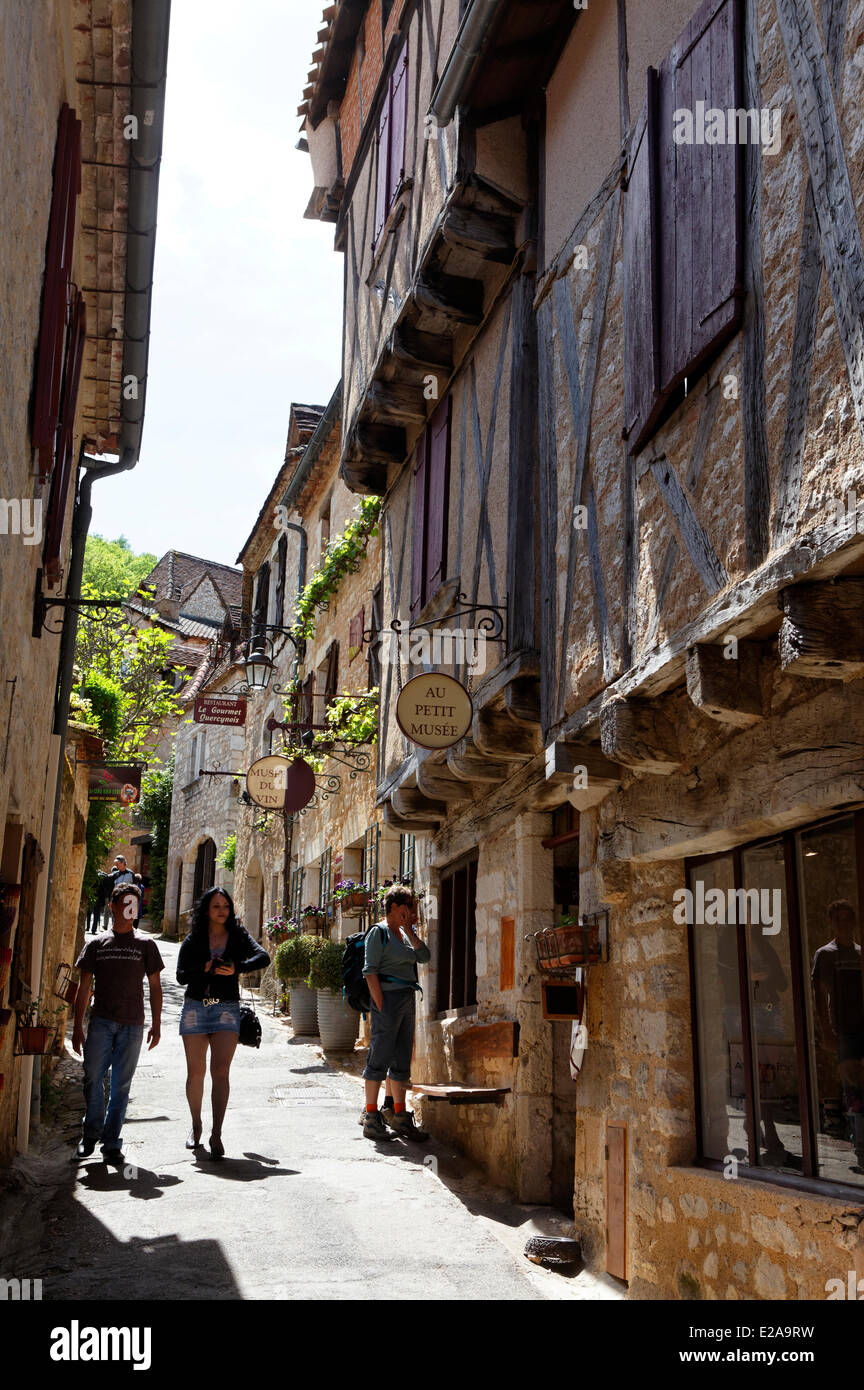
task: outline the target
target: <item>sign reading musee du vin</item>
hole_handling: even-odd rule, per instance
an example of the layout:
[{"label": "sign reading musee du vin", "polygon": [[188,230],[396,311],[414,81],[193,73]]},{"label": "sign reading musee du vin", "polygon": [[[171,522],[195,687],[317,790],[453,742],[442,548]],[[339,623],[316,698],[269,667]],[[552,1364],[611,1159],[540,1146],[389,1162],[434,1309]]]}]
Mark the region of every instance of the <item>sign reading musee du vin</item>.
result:
[{"label": "sign reading musee du vin", "polygon": [[282,810],[293,814],[306,806],[315,794],[316,785],[314,769],[302,759],[291,760],[277,755],[270,755],[257,760],[249,769],[246,775],[246,790],[253,802],[267,810]]},{"label": "sign reading musee du vin", "polygon": [[396,704],[396,720],[403,733],[418,746],[429,749],[440,749],[450,747],[462,739],[471,727],[473,708],[469,693],[462,684],[450,675],[432,672],[412,678],[402,689]]},{"label": "sign reading musee du vin", "polygon": [[247,704],[246,700],[241,698],[214,696],[200,696],[195,699],[193,718],[195,723],[236,727],[245,725]]}]

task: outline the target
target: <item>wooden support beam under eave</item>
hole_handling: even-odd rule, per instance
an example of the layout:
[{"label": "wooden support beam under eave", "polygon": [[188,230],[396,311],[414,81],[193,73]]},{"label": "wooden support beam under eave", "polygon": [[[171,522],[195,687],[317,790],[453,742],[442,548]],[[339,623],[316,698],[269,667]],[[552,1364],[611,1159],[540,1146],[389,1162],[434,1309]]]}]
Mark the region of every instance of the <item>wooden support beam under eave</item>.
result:
[{"label": "wooden support beam under eave", "polygon": [[847,681],[864,676],[864,578],[844,578],[833,581],[796,584],[780,590],[779,603],[784,615],[779,634],[780,667],[789,674],[809,678]]},{"label": "wooden support beam under eave", "polygon": [[505,714],[482,710],[475,712],[472,727],[472,739],[478,751],[500,761],[528,761],[540,751],[539,733],[526,726],[519,725]]},{"label": "wooden support beam under eave", "polygon": [[605,756],[596,745],[557,741],[546,748],[546,775],[547,787],[557,790],[557,802],[567,801],[578,810],[586,810],[600,803],[620,787],[624,774],[623,768]]},{"label": "wooden support beam under eave", "polygon": [[681,769],[682,761],[677,749],[674,729],[670,721],[658,710],[649,703],[640,703],[634,700],[614,699],[604,706],[600,713],[601,746],[604,754],[612,760],[630,768],[657,775],[668,776]]},{"label": "wooden support beam under eave", "polygon": [[405,819],[413,819],[417,818],[430,825],[436,827],[449,816],[446,803],[435,801],[431,801],[419,790],[415,788],[398,787],[391,793],[391,803],[396,814]]},{"label": "wooden support beam under eave", "polygon": [[446,214],[441,227],[442,239],[450,246],[474,255],[480,260],[510,265],[515,257],[514,219],[477,210],[452,206]]},{"label": "wooden support beam under eave", "polygon": [[418,763],[416,778],[418,788],[429,800],[446,802],[474,800],[473,789],[470,784],[454,776],[444,764],[431,763],[427,760]]},{"label": "wooden support beam under eave", "polygon": [[478,752],[472,743],[466,739],[448,749],[446,759],[448,768],[456,778],[468,783],[475,782],[487,785],[502,783],[512,775],[512,767],[504,762],[497,761]]},{"label": "wooden support beam under eave", "polygon": [[482,322],[484,287],[482,281],[431,271],[419,276],[413,291],[413,298],[417,309],[442,316],[452,324],[454,330],[465,324],[476,326]]},{"label": "wooden support beam under eave", "polygon": [[367,407],[385,423],[417,425],[424,425],[426,421],[426,410],[423,392],[420,387],[401,382],[374,381],[368,393],[366,403]]},{"label": "wooden support beam under eave", "polygon": [[698,644],[688,649],[686,660],[687,691],[692,703],[704,714],[722,723],[742,728],[749,727],[764,718],[759,680],[760,647],[758,643],[742,640],[732,644]]}]

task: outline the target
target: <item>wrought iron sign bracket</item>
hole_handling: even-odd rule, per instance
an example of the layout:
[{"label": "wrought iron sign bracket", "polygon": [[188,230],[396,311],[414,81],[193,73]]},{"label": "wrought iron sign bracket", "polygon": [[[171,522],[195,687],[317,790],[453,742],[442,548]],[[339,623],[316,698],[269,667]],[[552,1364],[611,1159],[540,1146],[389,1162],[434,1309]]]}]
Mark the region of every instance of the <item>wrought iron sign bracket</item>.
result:
[{"label": "wrought iron sign bracket", "polygon": [[[404,635],[409,637],[417,629],[426,629],[432,631],[442,628],[446,629],[458,619],[469,618],[474,620],[471,626],[483,633],[486,641],[506,646],[508,639],[508,603],[471,605],[465,592],[460,592],[455,600],[457,605],[464,605],[435,618],[410,623]],[[362,635],[363,644],[368,645],[382,638],[388,630],[399,636],[403,635],[402,621],[394,618],[387,629],[365,629]]]},{"label": "wrought iron sign bracket", "polygon": [[63,610],[64,616],[67,611],[89,614],[95,621],[108,623],[112,611],[124,607],[125,599],[80,599],[74,600],[67,597],[50,598],[42,593],[43,569],[38,569],[36,575],[34,602],[32,636],[39,639],[43,630],[52,635],[61,635],[63,627],[62,620],[59,626],[49,626],[49,613],[51,609],[58,608]]}]

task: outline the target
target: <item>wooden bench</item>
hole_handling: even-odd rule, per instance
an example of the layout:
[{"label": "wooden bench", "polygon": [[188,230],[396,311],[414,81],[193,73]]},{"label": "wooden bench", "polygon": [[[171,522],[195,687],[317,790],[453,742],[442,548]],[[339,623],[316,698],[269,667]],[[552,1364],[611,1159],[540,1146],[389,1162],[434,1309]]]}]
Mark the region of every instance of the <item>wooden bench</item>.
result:
[{"label": "wooden bench", "polygon": [[446,1102],[452,1105],[482,1104],[486,1103],[503,1104],[504,1098],[510,1092],[510,1088],[490,1088],[450,1085],[438,1085],[410,1084],[408,1089],[433,1101]]}]

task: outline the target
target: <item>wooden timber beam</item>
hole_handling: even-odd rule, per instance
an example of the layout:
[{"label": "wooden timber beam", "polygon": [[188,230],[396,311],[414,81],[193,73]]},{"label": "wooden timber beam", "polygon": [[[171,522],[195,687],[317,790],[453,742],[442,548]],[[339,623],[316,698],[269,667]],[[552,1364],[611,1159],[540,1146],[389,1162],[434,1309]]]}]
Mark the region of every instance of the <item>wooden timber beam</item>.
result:
[{"label": "wooden timber beam", "polygon": [[389,423],[397,424],[426,425],[426,410],[422,388],[403,382],[377,380],[373,382],[366,399],[366,408]]},{"label": "wooden timber beam", "polygon": [[540,684],[539,677],[525,676],[513,679],[505,689],[505,709],[508,716],[519,725],[526,725],[532,728],[539,728],[541,724],[540,695]]},{"label": "wooden timber beam", "polygon": [[481,281],[439,272],[430,271],[419,276],[413,291],[414,302],[420,311],[427,311],[441,315],[453,325],[454,329],[464,324],[476,326],[482,322],[484,285]]},{"label": "wooden timber beam", "polygon": [[347,457],[341,464],[341,476],[350,491],[360,494],[379,496],[386,492],[387,482],[387,470],[385,465],[354,461]]},{"label": "wooden timber beam", "polygon": [[580,811],[598,804],[619,788],[624,774],[622,767],[605,756],[601,749],[592,744],[557,741],[546,748],[546,772],[547,786],[560,788],[567,793],[558,800],[567,800]]},{"label": "wooden timber beam", "polygon": [[472,738],[477,750],[493,758],[504,761],[528,761],[540,751],[539,734],[524,726],[519,725],[505,714],[483,710],[475,712],[472,727]]},{"label": "wooden timber beam", "polygon": [[510,777],[512,769],[508,764],[479,753],[467,739],[447,750],[447,766],[455,777],[465,782],[477,782],[483,784],[495,784],[505,781]]},{"label": "wooden timber beam", "polygon": [[383,823],[405,833],[424,833],[437,830],[439,826],[439,820],[431,820],[427,817],[409,817],[397,814],[390,802],[384,802],[383,807]]},{"label": "wooden timber beam", "polygon": [[430,801],[422,792],[415,788],[399,787],[391,793],[391,803],[396,814],[404,819],[421,821],[435,827],[448,817],[448,807],[442,802]]},{"label": "wooden timber beam", "polygon": [[834,582],[796,584],[780,590],[779,603],[784,615],[779,634],[780,667],[790,674],[811,678],[846,681],[864,676],[864,578],[841,578]]},{"label": "wooden timber beam", "polygon": [[351,453],[358,461],[375,465],[386,465],[390,463],[403,463],[407,453],[406,433],[404,427],[387,424],[374,423],[361,419],[357,423],[351,443]]},{"label": "wooden timber beam", "polygon": [[394,329],[389,346],[390,353],[398,361],[422,372],[444,372],[449,376],[453,369],[453,344],[451,338],[419,330],[403,322]]},{"label": "wooden timber beam", "polygon": [[444,242],[455,249],[467,251],[486,261],[510,265],[515,257],[515,245],[514,226],[512,219],[479,210],[450,206],[442,223],[441,232]]},{"label": "wooden timber beam", "polygon": [[436,764],[427,760],[418,764],[416,777],[418,789],[429,799],[447,803],[455,801],[473,800],[473,790],[470,784],[453,776],[445,764]]},{"label": "wooden timber beam", "polygon": [[603,706],[600,713],[601,748],[607,757],[627,767],[667,777],[681,768],[682,760],[677,750],[674,731],[670,722],[652,705],[631,700],[615,699]]},{"label": "wooden timber beam", "polygon": [[758,642],[736,641],[734,648],[727,644],[698,644],[688,649],[686,660],[687,691],[691,701],[702,713],[722,723],[738,727],[748,727],[762,719],[763,711],[759,679],[760,648]]}]

